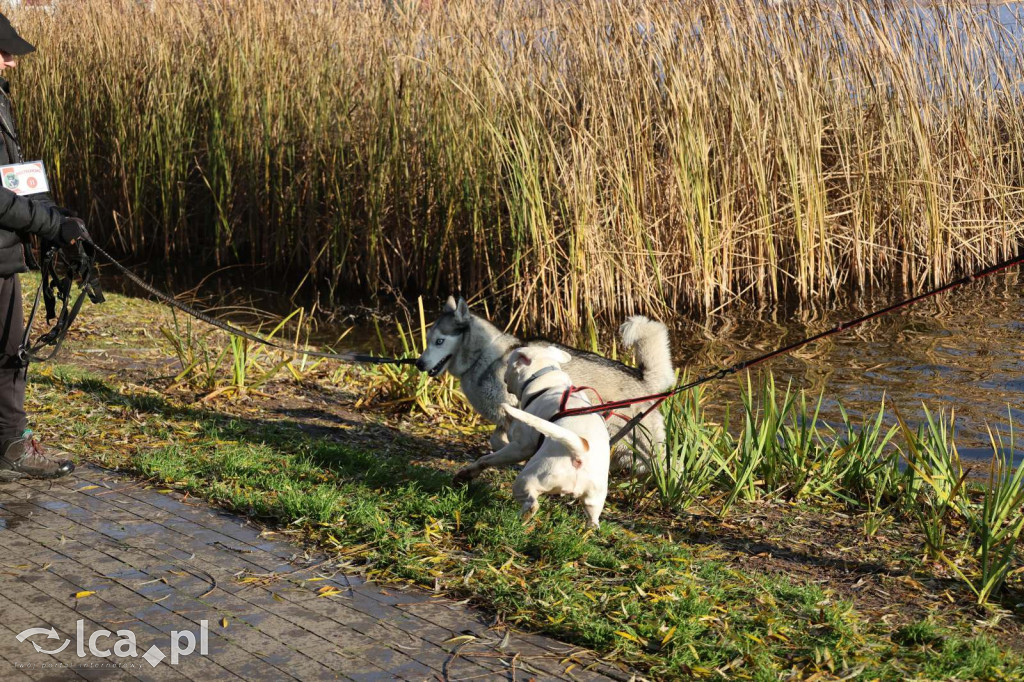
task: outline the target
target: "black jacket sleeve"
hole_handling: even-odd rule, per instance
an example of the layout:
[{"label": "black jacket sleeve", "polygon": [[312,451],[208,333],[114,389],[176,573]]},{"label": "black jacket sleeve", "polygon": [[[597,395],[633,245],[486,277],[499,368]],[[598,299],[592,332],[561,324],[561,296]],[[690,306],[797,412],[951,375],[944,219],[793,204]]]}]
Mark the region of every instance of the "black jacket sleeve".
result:
[{"label": "black jacket sleeve", "polygon": [[56,240],[60,231],[60,227],[63,217],[51,201],[37,201],[31,198],[18,195],[8,189],[0,187],[0,228],[23,234],[35,234],[50,240]]}]

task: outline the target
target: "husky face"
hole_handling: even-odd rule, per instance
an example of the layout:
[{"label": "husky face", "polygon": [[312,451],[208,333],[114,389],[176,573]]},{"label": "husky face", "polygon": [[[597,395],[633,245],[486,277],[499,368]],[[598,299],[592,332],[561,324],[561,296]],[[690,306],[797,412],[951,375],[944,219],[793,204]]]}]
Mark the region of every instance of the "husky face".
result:
[{"label": "husky face", "polygon": [[459,349],[464,334],[468,331],[471,319],[466,301],[460,298],[457,303],[450,295],[441,314],[428,333],[427,347],[415,363],[418,370],[426,372],[432,377],[436,377],[444,371]]}]

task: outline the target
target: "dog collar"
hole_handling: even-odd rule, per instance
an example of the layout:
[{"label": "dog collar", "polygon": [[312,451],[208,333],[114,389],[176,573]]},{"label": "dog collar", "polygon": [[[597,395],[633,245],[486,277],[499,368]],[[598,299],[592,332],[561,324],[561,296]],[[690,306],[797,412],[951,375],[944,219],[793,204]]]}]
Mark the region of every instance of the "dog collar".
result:
[{"label": "dog collar", "polygon": [[520,390],[520,395],[525,394],[530,384],[539,378],[548,373],[559,370],[559,368],[555,366],[547,366],[530,376],[523,384]]},{"label": "dog collar", "polygon": [[[559,370],[559,367],[555,366],[547,366],[530,376],[524,383],[520,390],[520,395],[525,397],[529,385],[537,379],[548,373]],[[528,406],[537,396],[541,395],[544,391],[529,397],[521,399],[521,409],[525,410]]]}]

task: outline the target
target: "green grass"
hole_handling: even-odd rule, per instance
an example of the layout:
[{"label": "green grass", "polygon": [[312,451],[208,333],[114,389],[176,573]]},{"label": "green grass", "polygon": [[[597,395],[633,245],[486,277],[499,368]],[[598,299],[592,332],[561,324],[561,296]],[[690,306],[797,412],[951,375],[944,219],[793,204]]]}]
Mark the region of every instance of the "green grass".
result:
[{"label": "green grass", "polygon": [[[603,652],[618,650],[627,660],[645,663],[658,675],[708,674],[731,663],[768,680],[794,665],[805,671],[850,669],[864,659],[876,639],[848,603],[831,601],[819,587],[772,576],[743,574],[719,562],[702,559],[700,549],[634,533],[612,522],[599,533],[584,533],[578,512],[557,503],[546,504],[537,525],[525,530],[506,491],[490,485],[453,489],[448,475],[412,465],[399,455],[385,458],[341,445],[310,441],[284,433],[264,444],[213,445],[233,436],[228,428],[209,428],[196,448],[169,447],[139,454],[132,462],[142,473],[255,516],[286,524],[306,524],[323,543],[341,548],[366,546],[363,556],[374,573],[471,594],[519,626],[534,627]],[[897,667],[879,663],[865,679],[877,674],[898,678]],[[1000,662],[990,660],[973,668],[978,671],[998,670]],[[894,654],[900,649],[885,643]]]},{"label": "green grass", "polygon": [[[304,435],[295,425],[267,423],[174,404],[156,395],[141,396],[80,371],[59,367],[49,374],[37,375],[32,384],[33,402],[65,395],[66,410],[82,417],[67,434],[94,444],[93,459],[132,468],[162,486],[173,486],[269,523],[301,529],[321,545],[359,563],[371,578],[406,581],[469,596],[519,627],[536,628],[647,670],[658,679],[728,676],[773,681],[796,669],[799,677],[822,673],[860,679],[975,679],[1024,674],[1021,660],[985,637],[970,637],[946,625],[911,625],[896,632],[866,617],[825,586],[795,578],[739,568],[727,551],[652,526],[639,527],[627,496],[615,493],[600,532],[586,531],[579,511],[556,500],[546,500],[536,522],[523,528],[508,492],[506,473],[466,488],[451,487],[450,470],[422,463],[421,448],[411,436],[364,446]],[[125,452],[117,434],[131,433],[137,445]]]}]

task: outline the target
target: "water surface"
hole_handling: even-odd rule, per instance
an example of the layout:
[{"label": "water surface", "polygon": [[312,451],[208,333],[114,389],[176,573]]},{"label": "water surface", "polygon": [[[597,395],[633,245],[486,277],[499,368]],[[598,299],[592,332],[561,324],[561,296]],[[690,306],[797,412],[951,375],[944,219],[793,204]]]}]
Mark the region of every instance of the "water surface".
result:
[{"label": "water surface", "polygon": [[[875,415],[883,398],[916,424],[923,419],[922,403],[935,413],[955,414],[956,440],[964,456],[990,457],[988,425],[1009,435],[1009,427],[1024,428],[1024,275],[1018,270],[995,275],[819,341],[751,370],[755,379],[770,370],[780,385],[824,395],[823,417],[838,423],[840,402],[852,416]],[[679,321],[674,326],[675,359],[696,374],[750,359],[894,302],[895,298],[879,297],[814,315],[768,315],[742,314],[707,325]],[[739,406],[739,381],[732,378],[718,382],[709,391],[713,407]],[[1024,438],[1018,438],[1018,451],[1024,444]]]}]

